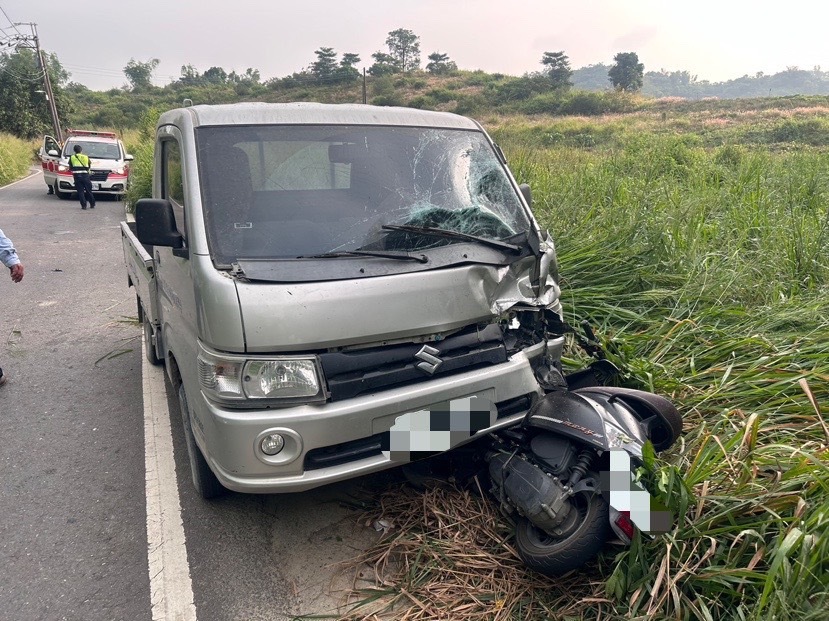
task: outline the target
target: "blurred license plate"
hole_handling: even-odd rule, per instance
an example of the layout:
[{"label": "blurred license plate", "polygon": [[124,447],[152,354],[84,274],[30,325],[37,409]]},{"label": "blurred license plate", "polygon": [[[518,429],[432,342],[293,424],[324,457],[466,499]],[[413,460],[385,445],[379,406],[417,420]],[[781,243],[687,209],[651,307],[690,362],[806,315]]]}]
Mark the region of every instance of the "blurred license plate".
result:
[{"label": "blurred license plate", "polygon": [[382,419],[388,431],[384,434],[382,450],[385,456],[396,462],[407,462],[444,452],[467,440],[477,433],[494,425],[497,419],[497,409],[494,403],[494,391],[488,390],[477,394],[436,403],[427,408]]}]

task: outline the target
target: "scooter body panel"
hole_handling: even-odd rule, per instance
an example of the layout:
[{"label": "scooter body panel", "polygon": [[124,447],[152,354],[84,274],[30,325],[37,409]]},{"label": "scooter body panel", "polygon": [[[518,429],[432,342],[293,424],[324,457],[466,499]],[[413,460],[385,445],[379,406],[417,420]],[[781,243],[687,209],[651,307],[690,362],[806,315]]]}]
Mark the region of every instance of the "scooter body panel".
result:
[{"label": "scooter body panel", "polygon": [[609,449],[603,416],[589,400],[573,392],[562,391],[550,393],[533,406],[527,416],[526,426],[552,432],[572,439],[578,442],[604,450]]}]

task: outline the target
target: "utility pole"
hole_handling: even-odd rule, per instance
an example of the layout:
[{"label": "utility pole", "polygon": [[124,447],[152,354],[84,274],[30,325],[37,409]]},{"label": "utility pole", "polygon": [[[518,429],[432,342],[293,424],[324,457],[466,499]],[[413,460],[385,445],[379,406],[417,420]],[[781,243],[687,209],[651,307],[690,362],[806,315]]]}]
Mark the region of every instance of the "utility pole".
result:
[{"label": "utility pole", "polygon": [[63,138],[55,100],[52,89],[48,71],[43,52],[41,51],[35,23],[15,23],[14,26],[22,25],[26,25],[30,26],[33,34],[30,36],[21,35],[15,38],[21,42],[34,42],[38,63],[43,75],[45,89],[45,93],[50,112],[55,137],[61,145],[63,142]]}]

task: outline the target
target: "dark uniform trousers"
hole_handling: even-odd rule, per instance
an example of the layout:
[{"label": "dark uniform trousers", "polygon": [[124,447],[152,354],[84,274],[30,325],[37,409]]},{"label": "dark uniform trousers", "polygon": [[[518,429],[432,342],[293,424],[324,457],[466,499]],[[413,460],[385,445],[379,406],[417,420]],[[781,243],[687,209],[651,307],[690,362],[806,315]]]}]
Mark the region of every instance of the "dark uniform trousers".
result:
[{"label": "dark uniform trousers", "polygon": [[96,203],[92,191],[92,184],[90,180],[90,176],[87,172],[79,173],[73,173],[75,188],[76,188],[81,206],[85,209],[88,201],[90,203],[90,207],[94,208]]}]

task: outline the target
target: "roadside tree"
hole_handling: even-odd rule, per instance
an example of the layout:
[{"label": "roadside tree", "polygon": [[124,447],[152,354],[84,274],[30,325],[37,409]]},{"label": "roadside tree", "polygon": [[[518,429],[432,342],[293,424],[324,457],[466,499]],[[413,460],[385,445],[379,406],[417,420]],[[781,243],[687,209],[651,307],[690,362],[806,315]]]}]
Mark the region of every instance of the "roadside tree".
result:
[{"label": "roadside tree", "polygon": [[[41,69],[34,50],[22,48],[15,52],[0,54],[0,132],[6,132],[21,138],[32,138],[48,131],[51,126],[51,118],[44,88]],[[68,81],[69,75],[63,68],[54,54],[44,52],[45,60],[59,117],[64,118],[69,109],[62,85]]]}]

